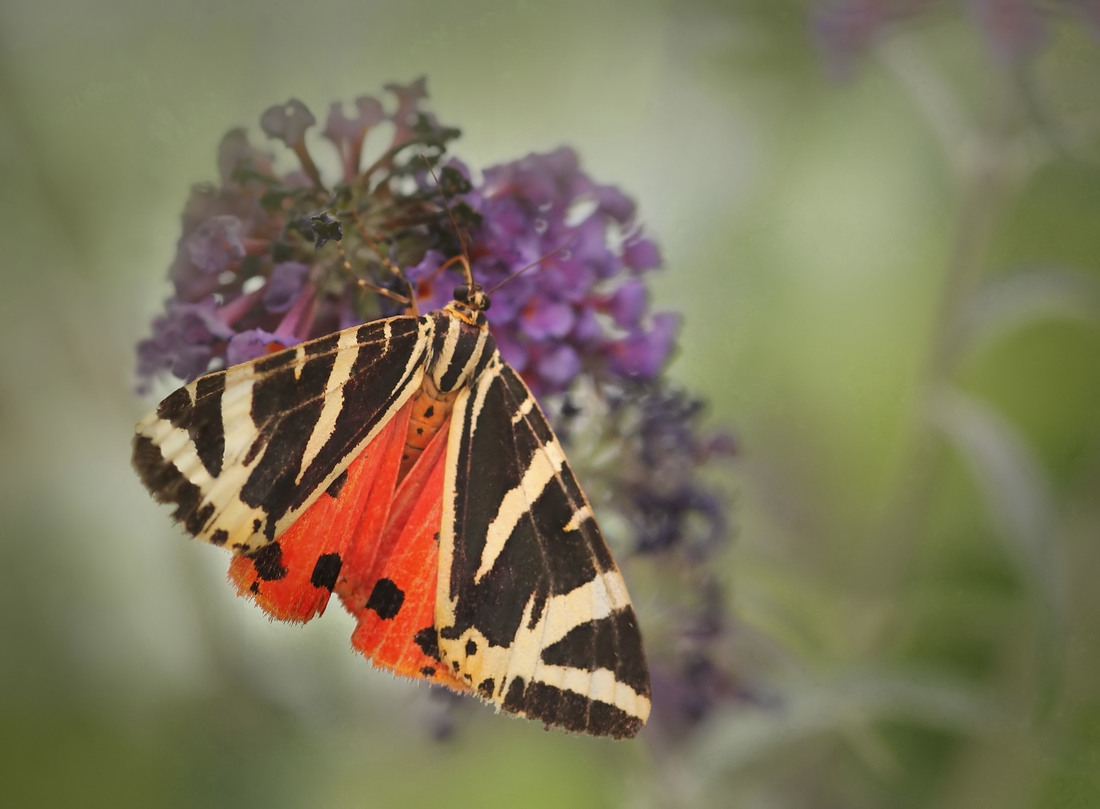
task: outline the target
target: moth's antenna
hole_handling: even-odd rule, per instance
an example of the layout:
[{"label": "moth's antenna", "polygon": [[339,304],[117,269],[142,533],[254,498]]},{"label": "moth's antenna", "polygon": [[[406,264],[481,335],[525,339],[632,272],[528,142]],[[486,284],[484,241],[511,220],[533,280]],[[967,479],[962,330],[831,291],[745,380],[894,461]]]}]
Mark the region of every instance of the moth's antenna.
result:
[{"label": "moth's antenna", "polygon": [[532,262],[507,276],[492,288],[485,291],[487,295],[491,295],[507,283],[513,280],[519,276],[553,256],[559,253],[565,252],[573,240],[573,236],[562,244],[536,259]]},{"label": "moth's antenna", "polygon": [[[470,265],[468,244],[461,231],[446,198],[442,185],[431,163],[425,155],[421,154],[421,158],[440,191],[440,198],[454,232],[460,244],[462,257],[461,262],[463,266],[467,283],[472,290],[475,285]],[[450,260],[443,266],[449,266],[454,260]]]},{"label": "moth's antenna", "polygon": [[340,257],[342,268],[358,287],[399,303],[414,315],[419,315],[416,299],[409,280],[393,263],[381,248],[379,242],[372,238],[356,212],[352,211],[350,215],[361,239],[378,257],[381,264],[408,287],[410,294],[405,296],[358,276],[352,265],[344,245],[342,235],[332,238]]},{"label": "moth's antenna", "polygon": [[[442,186],[430,162],[425,155],[421,155],[428,170],[440,191],[440,197],[453,229],[461,247],[461,254],[446,261],[436,272],[440,272],[456,263],[462,264],[466,278],[466,282],[472,290],[475,286],[469,256],[469,250],[468,245],[447,202]],[[506,284],[552,256],[565,251],[573,240],[573,236],[565,242],[502,280],[490,290],[485,290],[486,295],[490,295]]]}]

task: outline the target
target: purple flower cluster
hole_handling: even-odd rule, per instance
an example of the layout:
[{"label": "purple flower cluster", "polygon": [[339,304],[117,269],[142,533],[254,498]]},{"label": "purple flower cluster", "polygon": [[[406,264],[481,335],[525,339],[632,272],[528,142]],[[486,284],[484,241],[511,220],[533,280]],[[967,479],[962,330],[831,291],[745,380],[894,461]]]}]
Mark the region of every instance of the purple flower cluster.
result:
[{"label": "purple flower cluster", "polygon": [[[490,323],[503,354],[539,395],[564,392],[581,373],[609,379],[654,379],[674,347],[680,319],[672,313],[651,314],[643,274],[661,264],[656,245],[642,234],[632,201],[615,187],[598,184],[584,173],[573,150],[563,149],[486,169],[475,186],[466,167],[452,157],[444,164],[447,143],[459,134],[418,108],[426,95],[423,78],[408,86],[388,86],[397,101],[392,113],[373,97],[358,98],[352,118],[334,104],[322,133],[339,154],[343,175],[329,188],[307,146],[306,135],[317,120],[297,99],[264,111],[261,128],[293,151],[298,165],[288,172],[277,171],[274,157],[251,146],[242,131],[230,132],[220,148],[221,185],[195,187],[187,208],[172,277],[176,292],[154,324],[152,336],[139,345],[139,374],[145,383],[163,370],[187,380],[222,364],[232,364],[401,309],[386,297],[363,295],[355,274],[400,296],[408,289],[393,267],[397,265],[414,285],[421,312],[445,305],[462,279],[456,272],[439,277],[439,266],[467,246],[476,282],[494,290]],[[361,167],[368,135],[386,125],[390,143],[370,166]],[[426,160],[443,167],[438,181],[425,171]]]},{"label": "purple flower cluster", "polygon": [[712,463],[735,455],[734,439],[726,433],[704,434],[699,423],[704,409],[704,401],[657,383],[621,400],[616,410],[633,410],[633,415],[621,420],[630,426],[630,434],[623,437],[629,460],[620,476],[616,499],[623,516],[632,525],[636,552],[643,554],[675,550],[693,563],[705,561],[728,539],[729,531],[724,493],[705,484],[704,475]]},{"label": "purple flower cluster", "polygon": [[661,381],[632,390],[628,388],[611,398],[613,421],[620,426],[622,454],[611,487],[610,503],[630,530],[634,555],[659,561],[664,581],[657,598],[669,602],[662,607],[667,616],[660,644],[675,651],[650,660],[655,714],[652,720],[664,737],[673,740],[688,732],[719,706],[747,698],[746,691],[724,657],[731,640],[731,624],[721,588],[708,563],[729,542],[729,491],[713,481],[736,452],[734,438],[725,432],[706,432],[700,423],[704,409],[703,402]]},{"label": "purple flower cluster", "polygon": [[[856,62],[874,42],[889,33],[891,28],[944,4],[944,0],[825,0],[816,7],[811,16],[811,31],[832,73],[843,78],[850,75]],[[1070,18],[1080,20],[1100,36],[1100,4],[1095,0],[1056,0],[1049,2],[1034,0],[960,0],[982,34],[993,57],[1004,64],[1020,63],[1033,57],[1047,41],[1051,11],[1057,11]]]},{"label": "purple flower cluster", "polygon": [[674,741],[681,738],[702,722],[718,708],[735,701],[750,702],[764,702],[762,698],[754,696],[734,671],[734,664],[724,659],[733,630],[722,590],[713,578],[705,577],[693,583],[694,598],[688,607],[677,610],[674,638],[669,642],[675,647],[675,654],[658,657],[651,662],[654,715],[651,721],[660,725],[663,738]]},{"label": "purple flower cluster", "polygon": [[[537,395],[563,392],[580,374],[613,379],[652,379],[659,373],[672,350],[679,325],[679,316],[669,313],[649,314],[649,301],[642,274],[661,265],[657,246],[640,232],[633,202],[616,187],[598,184],[582,171],[575,151],[563,148],[547,154],[531,154],[521,160],[485,169],[482,183],[465,196],[465,203],[479,215],[481,224],[470,233],[469,251],[475,278],[489,290],[506,281],[493,295],[490,318],[495,338],[506,360],[521,373]],[[433,253],[409,273],[416,279],[432,276],[443,256]],[[428,300],[431,307],[440,306],[450,299],[450,288],[434,287]],[[457,162],[453,167],[466,176],[466,168]]]},{"label": "purple flower cluster", "polygon": [[[274,155],[252,146],[243,130],[233,130],[224,137],[217,156],[221,183],[195,185],[184,213],[182,233],[170,274],[174,290],[164,313],[153,320],[152,335],[138,345],[138,374],[143,390],[164,371],[188,381],[216,367],[238,363],[387,313],[386,300],[360,295],[356,270],[381,287],[395,284],[385,246],[413,227],[440,226],[441,212],[427,209],[422,195],[402,195],[397,191],[419,167],[411,147],[440,152],[459,134],[417,108],[425,93],[423,78],[408,86],[389,86],[397,101],[392,113],[371,97],[356,99],[356,115],[349,118],[339,104],[332,107],[322,134],[339,153],[343,174],[329,189],[309,151],[305,136],[317,121],[304,104],[294,99],[265,111],[260,121],[265,134],[289,147],[299,164],[286,172],[277,168]],[[385,128],[390,140],[371,165],[362,169],[364,147],[373,131]]]}]

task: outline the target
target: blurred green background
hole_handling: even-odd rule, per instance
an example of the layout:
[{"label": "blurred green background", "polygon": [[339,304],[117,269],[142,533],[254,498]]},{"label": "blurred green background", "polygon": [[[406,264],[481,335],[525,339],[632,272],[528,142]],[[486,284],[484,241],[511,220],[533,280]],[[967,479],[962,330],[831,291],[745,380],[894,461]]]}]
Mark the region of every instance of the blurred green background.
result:
[{"label": "blurred green background", "polygon": [[[0,646],[0,806],[525,807],[1100,807],[1100,122],[1100,49],[1093,33],[1064,14],[1051,16],[1044,47],[1023,64],[998,62],[965,3],[944,2],[884,39],[844,84],[830,79],[808,34],[808,2],[509,2],[26,2],[0,5]],[[711,423],[734,430],[742,452],[729,480],[738,537],[716,564],[746,649],[742,667],[776,699],[718,710],[685,739],[614,743],[569,737],[481,710],[465,713],[454,738],[438,743],[430,732],[442,708],[422,689],[373,671],[347,648],[351,622],[336,609],[306,628],[273,625],[224,586],[225,556],[185,540],[129,470],[131,426],[154,403],[133,393],[134,346],[168,292],[165,279],[190,183],[216,178],[215,145],[230,126],[255,127],[264,108],[297,95],[315,111],[427,74],[431,109],[465,132],[454,151],[476,168],[569,143],[593,176],[630,192],[666,257],[654,304],[686,314],[680,350],[670,374],[708,400]],[[651,620],[644,592],[634,592],[643,624]]]}]

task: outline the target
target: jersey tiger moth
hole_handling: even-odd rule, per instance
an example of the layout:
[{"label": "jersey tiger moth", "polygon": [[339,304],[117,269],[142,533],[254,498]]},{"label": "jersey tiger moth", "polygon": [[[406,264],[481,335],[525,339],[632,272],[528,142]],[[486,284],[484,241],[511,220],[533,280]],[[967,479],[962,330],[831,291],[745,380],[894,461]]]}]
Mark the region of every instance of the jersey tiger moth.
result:
[{"label": "jersey tiger moth", "polygon": [[275,619],[304,622],[322,613],[333,591],[357,621],[351,644],[377,666],[481,697],[499,709],[572,731],[623,738],[636,736],[650,713],[649,677],[636,617],[620,573],[548,421],[522,379],[503,359],[487,326],[488,297],[474,281],[464,258],[467,281],[446,307],[423,316],[403,315],[366,323],[198,378],[169,396],[136,427],[132,462],[155,499],[175,506],[174,516],[193,537],[232,550],[229,578]]}]

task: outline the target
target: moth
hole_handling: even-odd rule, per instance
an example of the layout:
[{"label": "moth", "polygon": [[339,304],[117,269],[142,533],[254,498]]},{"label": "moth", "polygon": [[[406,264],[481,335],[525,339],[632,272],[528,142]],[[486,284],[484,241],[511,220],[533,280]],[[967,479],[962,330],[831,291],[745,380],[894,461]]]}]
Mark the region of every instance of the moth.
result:
[{"label": "moth", "polygon": [[627,589],[573,472],[544,414],[518,373],[501,357],[486,322],[489,297],[473,279],[465,258],[466,281],[443,309],[376,320],[200,377],[163,400],[136,428],[132,463],[156,500],[175,506],[173,515],[193,537],[231,550],[230,580],[275,619],[304,622],[322,613],[333,592],[357,621],[351,645],[381,668],[477,696],[502,710],[574,732],[619,738],[636,736],[650,713],[650,683],[641,637]]}]

